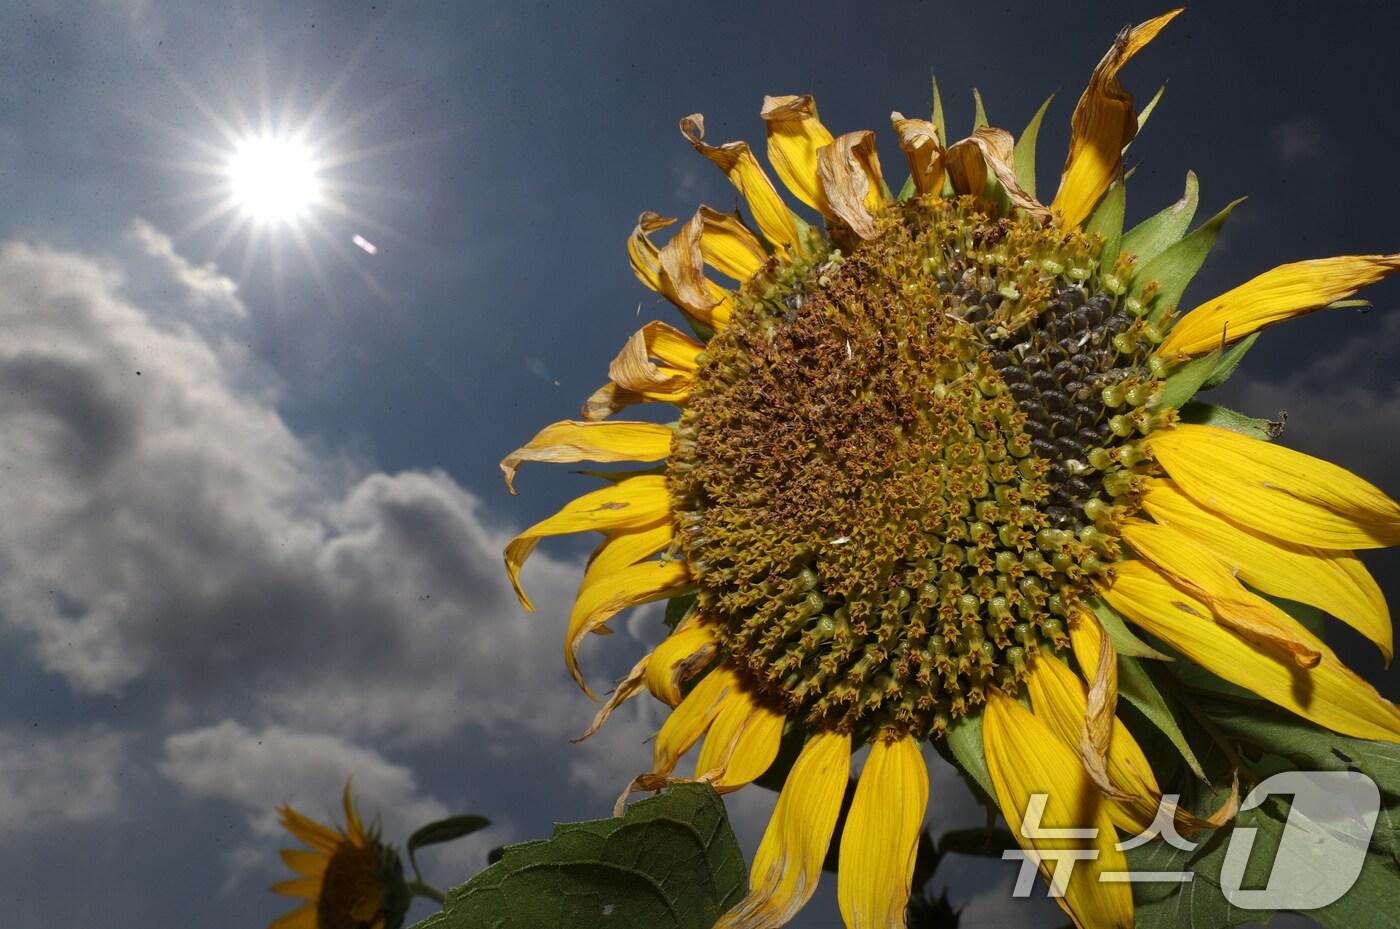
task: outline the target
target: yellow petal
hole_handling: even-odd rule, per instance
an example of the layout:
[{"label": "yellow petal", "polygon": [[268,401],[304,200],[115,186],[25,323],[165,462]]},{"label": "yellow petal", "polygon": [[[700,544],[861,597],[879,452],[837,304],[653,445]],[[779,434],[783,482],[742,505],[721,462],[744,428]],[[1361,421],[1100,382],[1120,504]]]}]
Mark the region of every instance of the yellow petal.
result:
[{"label": "yellow petal", "polygon": [[290,833],[310,847],[327,854],[333,854],[342,841],[342,836],[333,830],[304,816],[289,806],[283,806],[279,811],[281,825]]},{"label": "yellow petal", "polygon": [[507,571],[519,599],[526,609],[534,610],[533,604],[523,591],[519,581],[520,569],[543,537],[595,530],[602,531],[643,526],[665,518],[669,515],[670,502],[664,475],[642,475],[621,481],[573,500],[552,516],[532,526],[514,538],[506,547],[504,556]]},{"label": "yellow petal", "polygon": [[694,114],[681,120],[681,132],[701,154],[720,168],[745,199],[762,234],[775,249],[785,249],[796,255],[802,252],[801,241],[793,215],[745,142],[731,142],[715,147],[703,142],[704,126],[702,114]]},{"label": "yellow petal", "polygon": [[1140,556],[1151,563],[1177,586],[1208,606],[1214,619],[1252,639],[1262,639],[1290,654],[1302,667],[1314,667],[1320,660],[1320,654],[1296,635],[1298,624],[1279,608],[1244,588],[1228,567],[1189,535],[1173,526],[1128,519],[1121,528],[1122,536]]},{"label": "yellow petal", "polygon": [[1372,686],[1348,669],[1327,646],[1300,626],[1298,634],[1322,656],[1316,668],[1301,668],[1287,653],[1265,642],[1251,642],[1230,629],[1211,621],[1209,608],[1171,583],[1167,578],[1142,561],[1125,561],[1117,563],[1113,585],[1103,594],[1113,607],[1145,630],[1163,640],[1206,669],[1324,727],[1346,735],[1392,742],[1400,741],[1400,710],[1380,696]]},{"label": "yellow petal", "polygon": [[310,901],[315,901],[319,896],[324,881],[319,877],[301,877],[280,882],[271,886],[271,891],[280,895],[304,899]]},{"label": "yellow petal", "polygon": [[1392,624],[1384,595],[1359,558],[1350,552],[1323,550],[1267,538],[1198,505],[1171,480],[1155,479],[1147,481],[1141,504],[1156,522],[1174,526],[1214,553],[1244,582],[1271,595],[1309,604],[1345,622],[1374,642],[1389,662],[1393,654]]},{"label": "yellow petal", "polygon": [[781,180],[798,199],[825,215],[830,215],[819,182],[817,151],[833,142],[833,137],[818,117],[814,99],[807,95],[765,96],[760,116],[767,122],[769,159]]},{"label": "yellow petal", "polygon": [[[1106,803],[1074,754],[1049,725],[1012,698],[995,691],[988,694],[983,720],[983,747],[999,806],[1019,844],[1038,863],[1045,878],[1050,881],[1056,865],[1055,850],[1097,850],[1095,859],[1074,862],[1071,876],[1057,901],[1080,929],[1129,929],[1133,924],[1133,908],[1130,887],[1125,883],[1099,881],[1102,873],[1127,871],[1125,855],[1116,848],[1116,834]],[[1033,795],[1045,795],[1045,806],[1039,822],[1040,830],[1095,829],[1095,838],[1029,837],[1022,834],[1024,816]]]},{"label": "yellow petal", "polygon": [[330,859],[326,855],[299,849],[285,849],[280,852],[281,858],[286,865],[299,874],[306,877],[319,877],[324,874]]},{"label": "yellow petal", "polygon": [[667,457],[674,434],[668,426],[645,422],[600,422],[561,421],[547,426],[526,444],[503,459],[500,465],[510,492],[514,494],[513,478],[520,465],[527,461],[558,462],[592,461],[605,462],[630,461],[657,461]]},{"label": "yellow petal", "polygon": [[1202,506],[1256,532],[1301,545],[1344,550],[1400,545],[1400,505],[1369,483],[1339,466],[1278,445],[1219,428],[1185,424],[1153,433],[1144,442],[1181,490]]},{"label": "yellow petal", "polygon": [[659,251],[650,238],[649,234],[675,223],[676,219],[672,217],[663,217],[651,211],[646,211],[641,214],[635,227],[628,240],[628,250],[631,266],[638,279],[646,286],[655,292],[664,294],[660,273]]},{"label": "yellow petal", "polygon": [[985,187],[989,167],[1012,204],[1034,216],[1047,216],[1049,211],[1022,188],[1016,176],[1014,164],[1014,139],[1006,130],[984,127],[976,130],[973,135],[957,142],[946,151],[944,159],[953,188],[957,193],[981,196]]},{"label": "yellow petal", "polygon": [[907,158],[916,192],[921,195],[941,195],[944,173],[942,155],[943,151],[936,127],[929,121],[918,119],[908,119],[898,112],[892,112],[891,117],[894,130],[899,136],[899,143]]},{"label": "yellow petal", "polygon": [[641,527],[611,530],[605,539],[592,553],[579,588],[580,592],[594,583],[646,559],[668,547],[675,536],[673,527],[668,517],[655,524]]},{"label": "yellow petal", "polygon": [[704,777],[721,793],[732,791],[749,783],[764,773],[776,758],[786,717],[757,702],[749,691],[740,686],[730,690],[706,735],[696,762],[696,779]]},{"label": "yellow petal", "polygon": [[690,582],[689,569],[683,560],[645,562],[620,569],[608,574],[591,578],[586,575],[572,610],[567,631],[565,652],[566,664],[572,676],[590,697],[594,696],[582,677],[577,664],[577,649],[587,634],[594,631],[614,615],[623,609],[670,595],[684,587]]},{"label": "yellow petal", "polygon": [[842,835],[838,881],[838,904],[847,929],[905,929],[916,851],[928,800],[929,784],[927,769],[916,739],[906,736],[892,741],[876,740],[862,770]]},{"label": "yellow petal", "polygon": [[[1035,716],[1046,723],[1059,736],[1066,747],[1078,755],[1087,709],[1087,689],[1083,680],[1058,658],[1046,652],[1042,652],[1030,662],[1027,688]],[[1160,789],[1144,753],[1128,729],[1115,717],[1112,721],[1107,753],[1107,773],[1112,783],[1123,792],[1147,801],[1149,806],[1160,796]],[[1143,822],[1128,804],[1111,803],[1109,812],[1116,825],[1128,831],[1142,831],[1152,822],[1151,813]],[[1097,650],[1094,665],[1080,665],[1091,675],[1097,666]]]},{"label": "yellow petal", "polygon": [[756,236],[735,215],[723,213],[702,205],[696,215],[701,224],[701,251],[709,265],[732,279],[741,282],[748,280],[766,263],[768,257]]},{"label": "yellow petal", "polygon": [[788,923],[815,892],[849,778],[851,751],[850,736],[834,732],[820,732],[808,740],[789,774],[750,869],[750,890],[743,900],[717,922],[714,929],[775,929]]},{"label": "yellow petal", "polygon": [[1179,353],[1189,355],[1208,352],[1273,324],[1318,310],[1390,275],[1400,268],[1400,254],[1347,256],[1303,261],[1278,266],[1219,296],[1200,305],[1178,320],[1159,349],[1164,354]]},{"label": "yellow petal", "polygon": [[733,670],[725,665],[713,670],[701,679],[664,722],[654,741],[652,774],[669,775],[679,760],[708,729],[721,708],[728,692],[738,686],[738,680]]},{"label": "yellow petal", "polygon": [[1059,188],[1052,207],[1062,228],[1079,228],[1120,171],[1122,149],[1133,139],[1137,129],[1132,97],[1117,80],[1120,69],[1158,34],[1163,27],[1180,13],[1179,8],[1120,33],[1113,46],[1096,67],[1075,109],[1071,123],[1071,141]]},{"label": "yellow petal", "polygon": [[875,147],[874,133],[867,131],[846,133],[817,152],[818,179],[829,214],[843,221],[860,237],[868,240],[876,236],[873,214],[885,200],[885,188]]},{"label": "yellow petal", "polygon": [[704,622],[695,622],[677,629],[653,649],[645,672],[645,685],[655,697],[674,708],[682,701],[681,687],[684,681],[703,668],[714,655],[717,646],[712,632]]}]

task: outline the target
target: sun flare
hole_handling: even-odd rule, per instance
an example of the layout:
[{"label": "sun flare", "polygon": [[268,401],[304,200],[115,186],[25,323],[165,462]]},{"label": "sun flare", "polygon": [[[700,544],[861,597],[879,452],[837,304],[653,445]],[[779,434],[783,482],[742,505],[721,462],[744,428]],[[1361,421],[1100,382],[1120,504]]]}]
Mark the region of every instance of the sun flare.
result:
[{"label": "sun flare", "polygon": [[246,138],[237,144],[227,166],[227,175],[232,197],[236,204],[254,220],[263,223],[287,223],[299,219],[321,200],[321,191],[317,162],[310,148],[300,140],[288,137],[261,136]]}]

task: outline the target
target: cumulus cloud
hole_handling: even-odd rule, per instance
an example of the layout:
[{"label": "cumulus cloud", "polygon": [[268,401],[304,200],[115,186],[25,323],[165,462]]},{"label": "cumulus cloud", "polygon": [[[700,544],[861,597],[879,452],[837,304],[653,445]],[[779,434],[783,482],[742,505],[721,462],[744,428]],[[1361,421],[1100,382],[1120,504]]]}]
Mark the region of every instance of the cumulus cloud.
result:
[{"label": "cumulus cloud", "polygon": [[[375,472],[312,448],[281,420],[273,390],[253,389],[245,358],[177,312],[132,301],[118,271],[85,257],[13,242],[0,249],[0,422],[8,438],[0,457],[0,622],[27,635],[42,665],[82,692],[118,693],[140,679],[161,685],[181,713],[220,718],[242,696],[256,692],[259,720],[319,731],[421,743],[441,741],[471,725],[560,739],[583,728],[589,711],[558,669],[562,635],[557,623],[523,614],[504,580],[499,554],[510,533],[489,523],[480,500],[441,471]],[[180,285],[186,305],[212,294],[231,306],[238,298],[230,282],[182,260],[159,231],[138,224],[134,233]],[[541,554],[526,575],[541,602],[565,604],[577,581],[576,567]]]},{"label": "cumulus cloud", "polygon": [[95,726],[57,736],[35,736],[24,730],[0,729],[0,836],[8,838],[27,831],[45,831],[57,824],[79,824],[103,820],[115,814],[119,809],[120,783],[126,765],[124,740],[120,734]]}]

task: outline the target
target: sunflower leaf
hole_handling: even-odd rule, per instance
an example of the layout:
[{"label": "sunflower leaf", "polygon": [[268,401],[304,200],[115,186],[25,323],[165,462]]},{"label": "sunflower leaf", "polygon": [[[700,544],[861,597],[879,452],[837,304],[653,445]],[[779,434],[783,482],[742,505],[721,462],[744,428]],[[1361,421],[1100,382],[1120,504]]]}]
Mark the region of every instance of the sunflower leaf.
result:
[{"label": "sunflower leaf", "polygon": [[664,620],[669,629],[673,630],[688,617],[695,607],[697,599],[695,593],[691,593],[669,599],[666,604]]},{"label": "sunflower leaf", "polygon": [[442,911],[417,924],[417,929],[540,929],[593,929],[604,924],[615,929],[707,929],[743,896],[746,883],[745,865],[719,796],[707,785],[687,784],[672,787],[662,795],[637,802],[620,818],[557,825],[551,838],[506,847],[501,860],[448,894]]},{"label": "sunflower leaf", "polygon": [[1120,695],[1140,711],[1171,743],[1194,774],[1204,781],[1207,777],[1201,763],[1181,729],[1173,710],[1140,661],[1129,656],[1120,655],[1118,661],[1118,682]]},{"label": "sunflower leaf", "polygon": [[1150,659],[1162,661],[1173,661],[1171,657],[1145,643],[1131,632],[1121,616],[1106,604],[1098,600],[1087,601],[1097,619],[1107,633],[1118,655]]},{"label": "sunflower leaf", "polygon": [[987,765],[982,740],[982,716],[979,712],[959,717],[950,725],[942,744],[947,746],[960,770],[980,788],[987,799],[996,797]]},{"label": "sunflower leaf", "polygon": [[1180,408],[1192,398],[1216,369],[1221,361],[1221,352],[1217,350],[1207,354],[1190,360],[1177,366],[1164,380],[1161,392],[1154,402],[1155,406],[1166,408]]},{"label": "sunflower leaf", "polygon": [[1193,400],[1180,407],[1181,422],[1211,426],[1228,430],[1259,439],[1270,440],[1277,434],[1277,423],[1262,419],[1251,417],[1225,407],[1200,401]]},{"label": "sunflower leaf", "polygon": [[1204,224],[1139,267],[1130,286],[1129,296],[1141,298],[1149,283],[1156,282],[1156,292],[1151,296],[1152,308],[1149,314],[1149,320],[1156,323],[1177,305],[1187,285],[1199,270],[1230,214],[1245,198],[1239,198],[1231,203]]},{"label": "sunflower leaf", "polygon": [[932,77],[932,109],[931,118],[941,146],[946,148],[948,144],[948,138],[946,130],[944,109],[938,84],[935,73]]},{"label": "sunflower leaf", "polygon": [[985,109],[983,99],[978,89],[974,87],[972,91],[974,97],[975,107],[975,112],[973,128],[974,133],[979,129],[987,127],[989,123]]},{"label": "sunflower leaf", "polygon": [[490,821],[484,817],[473,815],[458,815],[431,822],[417,829],[409,838],[406,844],[406,850],[415,876],[421,875],[416,859],[416,851],[425,846],[453,841],[471,834],[490,825]]},{"label": "sunflower leaf", "polygon": [[1200,390],[1208,390],[1219,386],[1227,381],[1238,367],[1244,356],[1252,347],[1259,337],[1259,333],[1255,332],[1225,351],[1216,368],[1201,386]]},{"label": "sunflower leaf", "polygon": [[1199,198],[1199,187],[1197,178],[1193,171],[1186,174],[1185,191],[1181,199],[1133,228],[1124,234],[1121,251],[1137,256],[1139,263],[1147,262],[1181,239],[1195,214]]},{"label": "sunflower leaf", "polygon": [[1112,270],[1119,254],[1122,236],[1126,202],[1126,187],[1121,178],[1112,184],[1086,221],[1083,230],[1086,235],[1099,235],[1103,240],[1100,255],[1100,267],[1106,271]]},{"label": "sunflower leaf", "polygon": [[1038,133],[1044,117],[1054,96],[1047,98],[1027,125],[1015,144],[1013,154],[1014,167],[1017,180],[1024,191],[1032,197],[1036,197],[1036,152]]}]

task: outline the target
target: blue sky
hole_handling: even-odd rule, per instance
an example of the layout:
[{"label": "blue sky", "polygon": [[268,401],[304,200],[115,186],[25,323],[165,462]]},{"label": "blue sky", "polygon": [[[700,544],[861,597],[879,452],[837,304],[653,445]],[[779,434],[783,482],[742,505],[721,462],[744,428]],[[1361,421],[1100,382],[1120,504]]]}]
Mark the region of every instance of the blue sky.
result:
[{"label": "blue sky", "polygon": [[[551,821],[605,816],[622,784],[645,766],[660,712],[638,700],[582,747],[567,744],[593,713],[562,667],[562,623],[585,550],[581,543],[549,543],[525,573],[540,613],[521,612],[505,586],[499,550],[511,535],[589,485],[568,470],[526,466],[517,499],[505,494],[496,462],[543,424],[573,415],[639,322],[672,315],[629,272],[623,242],[642,209],[685,216],[701,201],[728,208],[732,189],[678,136],[677,118],[701,110],[711,140],[760,139],[762,94],[815,92],[829,126],[876,129],[891,175],[899,163],[887,113],[923,114],[936,68],[955,131],[972,123],[971,86],[982,90],[992,122],[1018,132],[1048,93],[1058,94],[1041,136],[1041,187],[1053,183],[1074,99],[1117,30],[1162,8],[1130,4],[736,3],[165,3],[149,0],[72,4],[32,0],[0,11],[0,425],[0,889],[14,924],[87,924],[100,911],[111,925],[261,926],[286,907],[262,888],[278,878],[276,803],[329,814],[347,774],[393,838],[445,811],[477,811],[497,821],[491,832],[427,859],[441,884],[471,873],[491,845],[545,835]],[[1332,3],[1327,17],[1291,13],[1286,3],[1192,8],[1124,73],[1141,101],[1165,81],[1167,95],[1131,154],[1130,222],[1177,198],[1187,168],[1201,175],[1203,216],[1248,193],[1188,297],[1208,297],[1284,260],[1398,248],[1392,49],[1400,18],[1371,4]],[[1286,442],[1350,466],[1395,495],[1400,411],[1400,284],[1373,288],[1374,312],[1321,314],[1267,335],[1224,398],[1256,416],[1289,410]],[[201,225],[219,178],[195,169],[226,157],[225,127],[264,121],[306,129],[343,210],[321,210],[304,249],[285,230],[264,235],[257,250],[223,218]],[[946,875],[973,928],[1006,917],[1011,868],[951,861]],[[592,681],[620,674],[658,632],[657,612],[642,611],[582,655]],[[936,769],[932,805],[936,829],[979,822],[949,770]],[[736,826],[751,849],[773,799],[755,788],[730,799]],[[1374,655],[1340,632],[1341,649],[1389,694],[1398,690]],[[801,920],[807,928],[839,925],[828,887]],[[1367,556],[1389,594],[1400,595],[1400,559]],[[1060,921],[1044,903],[1014,910],[1032,926]]]}]

